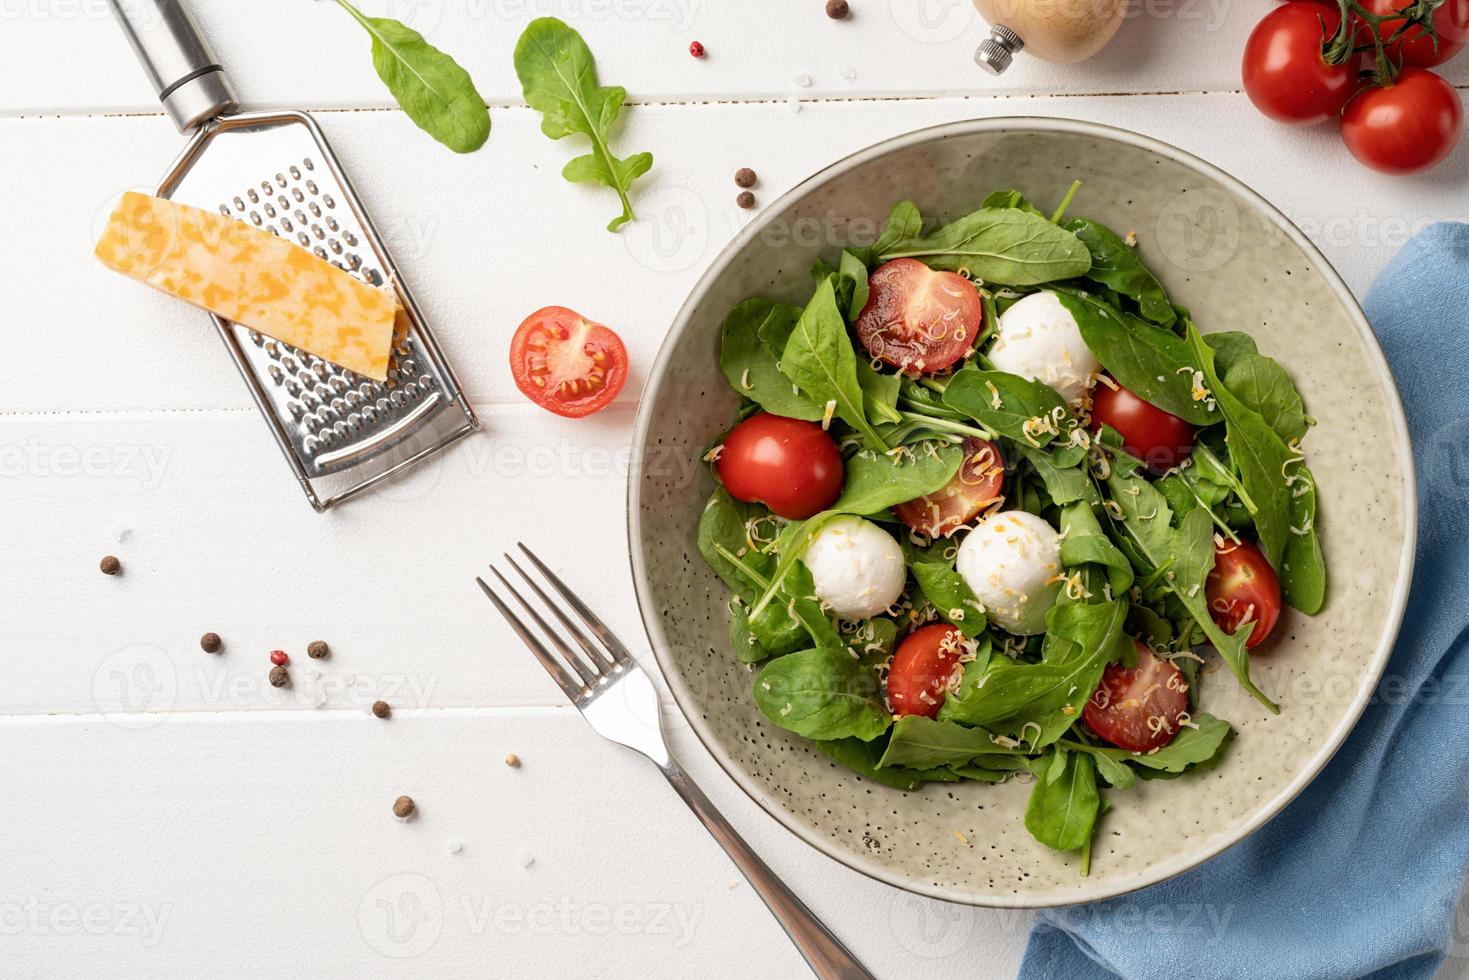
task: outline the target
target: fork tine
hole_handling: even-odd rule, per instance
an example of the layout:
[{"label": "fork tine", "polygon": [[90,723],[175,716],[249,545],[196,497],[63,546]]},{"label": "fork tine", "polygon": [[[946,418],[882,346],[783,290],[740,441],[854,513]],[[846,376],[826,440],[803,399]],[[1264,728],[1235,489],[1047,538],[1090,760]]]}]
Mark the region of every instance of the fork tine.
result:
[{"label": "fork tine", "polygon": [[629,651],[604,623],[527,547],[523,543],[517,542],[517,546],[536,567],[553,587],[567,602],[613,657],[614,663],[625,664],[633,662]]},{"label": "fork tine", "polygon": [[593,662],[594,667],[599,674],[607,674],[613,670],[613,666],[602,652],[565,613],[559,604],[553,601],[546,593],[509,554],[502,555],[509,565],[520,575]]},{"label": "fork tine", "polygon": [[476,576],[476,581],[507,622],[568,697],[575,701],[584,693],[584,687],[576,682],[565,669],[494,591],[487,584],[482,578]]},{"label": "fork tine", "polygon": [[599,675],[587,667],[583,661],[567,643],[549,625],[538,612],[515,588],[497,567],[491,566],[491,570],[507,590],[520,604],[561,656],[562,660],[574,669],[584,682],[588,688],[594,687],[599,679]]}]

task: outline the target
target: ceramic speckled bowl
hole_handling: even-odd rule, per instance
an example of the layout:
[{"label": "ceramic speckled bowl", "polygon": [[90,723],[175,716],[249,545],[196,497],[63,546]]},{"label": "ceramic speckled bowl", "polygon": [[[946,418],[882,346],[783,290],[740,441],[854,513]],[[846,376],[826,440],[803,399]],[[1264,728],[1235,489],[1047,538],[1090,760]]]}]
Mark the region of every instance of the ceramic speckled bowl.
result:
[{"label": "ceramic speckled bowl", "polygon": [[[856,870],[923,895],[979,905],[1040,907],[1095,900],[1163,880],[1213,856],[1265,823],[1317,774],[1356,721],[1385,665],[1402,614],[1411,568],[1415,528],[1409,444],[1401,407],[1383,357],[1353,297],[1316,249],[1274,208],[1230,176],[1170,146],[1115,129],[1073,121],[1012,118],[955,123],[895,138],[832,165],[775,202],[720,255],[683,308],[660,353],[637,420],[630,502],[630,547],[643,618],[671,690],[699,737],[740,786],[795,834]],[[1086,182],[1071,211],[1138,234],[1139,250],[1177,301],[1191,309],[1204,330],[1245,329],[1292,373],[1319,424],[1305,442],[1319,488],[1322,532],[1332,581],[1327,607],[1311,619],[1287,610],[1270,649],[1252,661],[1257,682],[1284,707],[1272,717],[1222,672],[1203,680],[1203,708],[1234,723],[1239,734],[1220,766],[1178,781],[1139,781],[1135,790],[1111,793],[1114,807],[1100,825],[1091,876],[1078,877],[1075,857],[1050,851],[1032,839],[1021,822],[1029,785],[938,784],[910,794],[868,783],[763,718],[751,697],[752,674],[736,661],[728,639],[724,588],[695,550],[696,521],[714,485],[703,467],[688,467],[727,424],[738,401],[716,366],[720,323],[735,302],[755,294],[802,303],[810,290],[807,268],[848,240],[871,240],[894,200],[913,199],[927,219],[951,218],[972,209],[992,189],[1016,187],[1038,202],[1055,202],[1074,177]]]}]

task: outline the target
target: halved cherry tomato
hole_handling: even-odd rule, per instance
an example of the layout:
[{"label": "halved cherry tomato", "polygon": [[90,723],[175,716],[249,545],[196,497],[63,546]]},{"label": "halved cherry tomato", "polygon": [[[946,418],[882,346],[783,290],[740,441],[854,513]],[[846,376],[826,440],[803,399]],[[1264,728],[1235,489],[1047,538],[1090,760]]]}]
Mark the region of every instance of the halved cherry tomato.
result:
[{"label": "halved cherry tomato", "polygon": [[1247,621],[1256,623],[1246,645],[1249,650],[1259,646],[1273,630],[1278,620],[1282,603],[1281,591],[1277,575],[1258,546],[1246,539],[1237,544],[1228,540],[1216,548],[1215,564],[1206,581],[1205,592],[1212,617],[1222,630],[1232,635]]},{"label": "halved cherry tomato", "polygon": [[805,519],[828,507],[840,495],[844,477],[844,463],[834,440],[817,423],[760,412],[735,426],[726,436],[716,463],[717,472],[729,493],[738,500],[763,503],[777,516],[794,520]]},{"label": "halved cherry tomato", "polygon": [[959,630],[944,624],[936,624],[920,628],[907,636],[898,646],[892,658],[887,677],[888,702],[894,716],[919,715],[931,718],[936,716],[945,698],[951,677],[959,664],[964,636]]},{"label": "halved cherry tomato", "polygon": [[1257,25],[1247,40],[1243,55],[1242,76],[1245,91],[1258,110],[1275,121],[1296,125],[1320,123],[1337,115],[1358,86],[1357,59],[1351,57],[1345,65],[1328,65],[1323,57],[1323,45],[1335,31],[1341,20],[1338,7],[1308,0],[1294,0],[1269,12]]},{"label": "halved cherry tomato", "polygon": [[[1389,57],[1405,66],[1431,68],[1449,61],[1459,53],[1469,39],[1469,0],[1446,0],[1433,12],[1432,19],[1437,43],[1418,26],[1411,27],[1394,41],[1393,36],[1403,24],[1403,18],[1391,17],[1377,25],[1386,44]],[[1408,0],[1359,0],[1363,9],[1373,15],[1388,16],[1402,9]],[[1371,44],[1371,32],[1364,25],[1358,37],[1358,44]]]},{"label": "halved cherry tomato", "polygon": [[1188,683],[1174,663],[1158,657],[1141,642],[1135,641],[1137,652],[1137,667],[1127,668],[1115,661],[1106,667],[1100,683],[1084,708],[1083,719],[1093,732],[1114,745],[1133,752],[1148,752],[1167,744],[1176,736],[1181,727],[1180,718],[1188,711]]},{"label": "halved cherry tomato", "polygon": [[604,325],[590,321],[565,307],[546,307],[528,316],[514,334],[510,348],[510,367],[517,387],[536,404],[556,414],[570,418],[580,418],[603,409],[614,400],[624,385],[628,374],[627,352],[619,336]]},{"label": "halved cherry tomato", "polygon": [[1458,143],[1463,126],[1463,111],[1458,92],[1438,75],[1424,69],[1408,67],[1402,70],[1392,85],[1366,87],[1348,103],[1342,115],[1341,136],[1348,148],[1357,159],[1371,168],[1387,174],[1407,174],[1427,170],[1442,161]]},{"label": "halved cherry tomato", "polygon": [[1096,433],[1105,422],[1123,437],[1125,450],[1145,463],[1153,473],[1158,474],[1178,464],[1189,455],[1193,447],[1195,431],[1193,426],[1182,419],[1154,406],[1127,389],[1104,377],[1095,387],[1092,404],[1092,431]]},{"label": "halved cherry tomato", "polygon": [[975,437],[965,437],[961,447],[964,457],[959,470],[947,485],[935,493],[896,505],[893,509],[895,515],[913,530],[935,538],[952,534],[975,518],[981,511],[1000,500],[1004,477],[1004,460],[996,443]]},{"label": "halved cherry tomato", "polygon": [[980,333],[983,320],[983,306],[974,284],[956,273],[933,270],[917,259],[901,258],[886,262],[869,276],[869,297],[855,324],[856,334],[870,355],[905,372],[930,374],[944,371],[971,352]]}]

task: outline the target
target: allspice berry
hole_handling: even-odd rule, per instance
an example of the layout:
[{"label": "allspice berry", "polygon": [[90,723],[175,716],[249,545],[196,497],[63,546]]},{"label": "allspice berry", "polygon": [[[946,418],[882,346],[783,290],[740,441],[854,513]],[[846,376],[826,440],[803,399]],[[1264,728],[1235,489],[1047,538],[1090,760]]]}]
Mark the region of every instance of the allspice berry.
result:
[{"label": "allspice berry", "polygon": [[406,820],[412,816],[416,811],[416,805],[413,799],[405,795],[397,798],[393,805],[393,812],[395,816],[402,820]]},{"label": "allspice berry", "polygon": [[848,17],[850,10],[848,0],[827,0],[825,7],[827,16],[833,19],[844,19]]},{"label": "allspice berry", "polygon": [[735,183],[742,188],[750,188],[756,183],[757,179],[756,173],[752,168],[744,167],[736,171],[735,178]]},{"label": "allspice berry", "polygon": [[268,676],[270,684],[278,689],[287,686],[290,681],[289,673],[286,667],[277,665],[271,668]]},{"label": "allspice berry", "polygon": [[314,659],[322,659],[327,657],[330,652],[328,645],[323,640],[314,640],[309,643],[307,649],[308,656]]},{"label": "allspice berry", "polygon": [[211,653],[218,653],[222,648],[222,641],[219,635],[213,632],[206,632],[200,639],[201,648],[206,652]]},{"label": "allspice berry", "polygon": [[121,564],[118,558],[111,555],[107,555],[100,560],[99,567],[104,574],[111,575],[117,575],[121,570]]},{"label": "allspice berry", "polygon": [[507,766],[512,768],[516,768],[520,766],[520,760],[517,754],[512,752],[507,754],[504,761]]},{"label": "allspice berry", "polygon": [[739,207],[743,209],[751,209],[755,207],[755,196],[749,191],[743,191],[736,197],[736,202]]},{"label": "allspice berry", "polygon": [[391,715],[391,707],[386,701],[378,700],[373,703],[371,710],[374,716],[380,719],[388,719]]}]

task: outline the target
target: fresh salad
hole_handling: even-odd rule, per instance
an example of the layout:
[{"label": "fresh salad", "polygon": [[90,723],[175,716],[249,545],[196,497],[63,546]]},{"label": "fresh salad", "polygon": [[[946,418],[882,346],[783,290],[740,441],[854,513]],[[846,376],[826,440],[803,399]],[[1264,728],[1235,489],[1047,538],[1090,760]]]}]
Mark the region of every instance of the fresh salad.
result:
[{"label": "fresh salad", "polygon": [[1107,792],[1215,764],[1231,734],[1229,722],[1198,711],[1198,685],[1220,666],[1272,713],[1280,709],[1250,679],[1250,658],[1277,626],[1283,604],[1313,615],[1325,600],[1326,571],[1316,524],[1316,489],[1300,445],[1313,422],[1286,371],[1243,332],[1202,333],[1135,253],[1135,237],[1067,213],[1075,183],[1052,214],[1014,191],[996,191],[974,212],[931,228],[911,202],[897,203],[877,240],[814,267],[815,291],[804,307],[762,298],[743,300],[723,321],[719,365],[742,402],[737,417],[706,456],[720,484],[700,518],[698,548],[729,589],[730,635],[736,657],[754,671],[753,696],[763,714],[868,780],[904,791],[928,782],[1029,780],[1025,826],[1045,846],[1078,854],[1085,875],[1096,822],[1109,806]]}]

